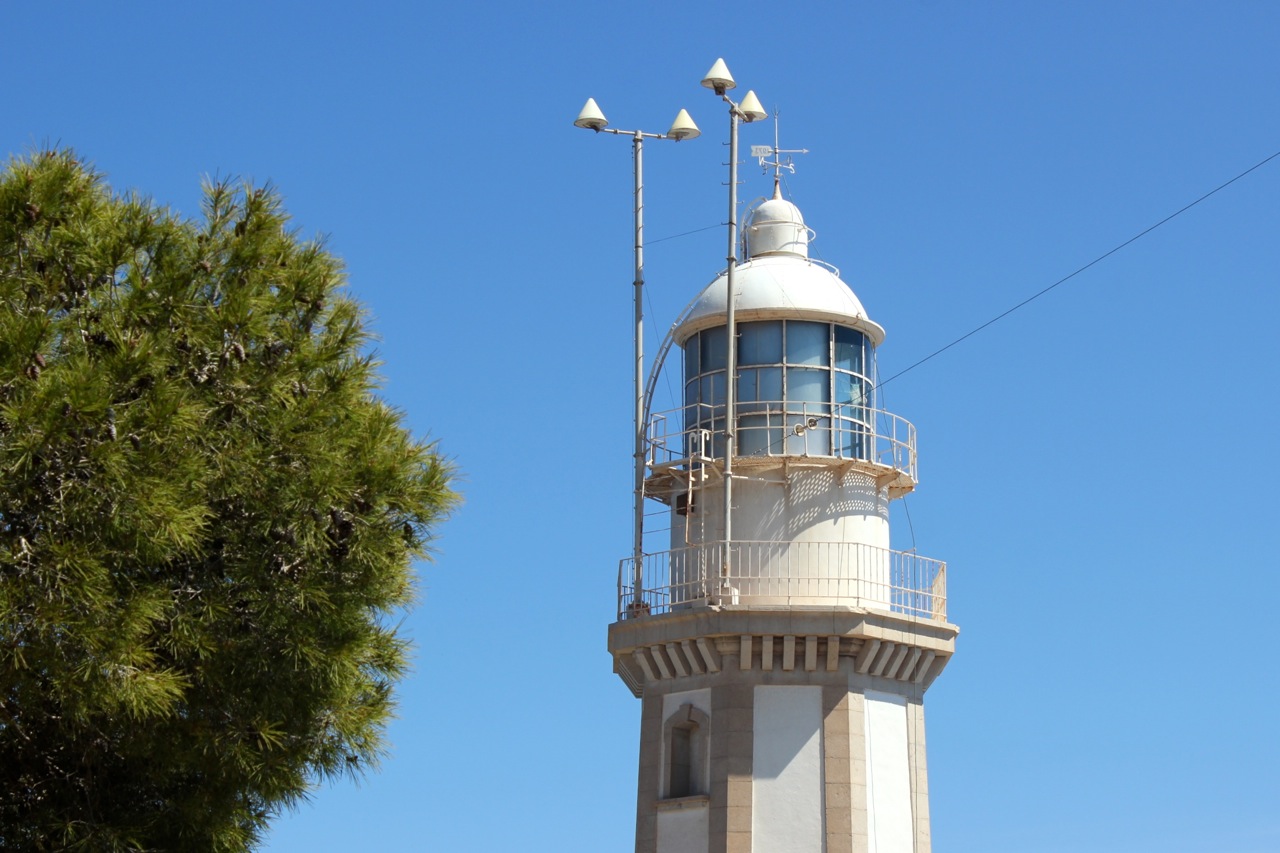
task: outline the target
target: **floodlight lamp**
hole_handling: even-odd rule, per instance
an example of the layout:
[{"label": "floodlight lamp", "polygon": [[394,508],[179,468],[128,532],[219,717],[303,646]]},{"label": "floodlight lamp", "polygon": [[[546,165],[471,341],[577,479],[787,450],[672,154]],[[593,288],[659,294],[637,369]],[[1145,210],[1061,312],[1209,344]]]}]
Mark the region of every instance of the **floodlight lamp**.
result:
[{"label": "floodlight lamp", "polygon": [[667,133],[668,137],[678,141],[700,137],[700,131],[686,110],[681,109]]},{"label": "floodlight lamp", "polygon": [[701,82],[702,86],[712,89],[718,95],[724,95],[727,90],[736,87],[736,83],[722,58],[718,58]]},{"label": "floodlight lamp", "polygon": [[593,130],[598,133],[609,124],[593,98],[589,98],[574,123],[576,127]]},{"label": "floodlight lamp", "polygon": [[769,116],[762,106],[754,91],[748,91],[740,104],[739,109],[745,121],[750,122],[766,119]]}]

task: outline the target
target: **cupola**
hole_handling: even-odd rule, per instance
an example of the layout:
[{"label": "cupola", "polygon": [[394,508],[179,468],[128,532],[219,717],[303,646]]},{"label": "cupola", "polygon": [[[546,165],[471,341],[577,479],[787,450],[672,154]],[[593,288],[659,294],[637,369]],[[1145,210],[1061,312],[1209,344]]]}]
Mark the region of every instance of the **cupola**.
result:
[{"label": "cupola", "polygon": [[774,197],[760,204],[753,213],[745,233],[746,255],[751,258],[773,255],[789,255],[807,258],[810,233],[798,208],[775,192]]}]

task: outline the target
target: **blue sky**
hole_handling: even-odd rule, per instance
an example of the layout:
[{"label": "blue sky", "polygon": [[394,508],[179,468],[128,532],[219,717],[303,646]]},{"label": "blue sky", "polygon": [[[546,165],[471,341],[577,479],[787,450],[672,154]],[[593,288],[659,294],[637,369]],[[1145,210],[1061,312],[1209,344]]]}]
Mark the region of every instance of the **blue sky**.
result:
[{"label": "blue sky", "polygon": [[[304,234],[326,233],[380,336],[387,397],[459,464],[466,503],[439,532],[437,562],[422,567],[422,603],[403,623],[418,647],[381,774],[316,790],[312,803],[279,819],[266,850],[621,851],[632,845],[639,705],[611,672],[604,632],[613,615],[617,561],[630,551],[631,162],[627,142],[571,127],[583,100],[594,96],[616,127],[664,130],[681,106],[703,127],[702,139],[646,148],[650,342],[724,264],[722,229],[657,240],[725,222],[725,111],[697,82],[717,56],[780,117],[783,148],[808,148],[786,186],[818,235],[814,253],[835,264],[888,335],[878,358],[887,377],[1041,289],[1280,149],[1280,5],[1268,2],[714,3],[247,3],[4,4],[0,149],[17,154],[48,142],[75,147],[122,189],[136,188],[186,214],[196,214],[202,175],[237,175],[278,185]],[[919,428],[921,487],[893,517],[895,546],[949,561],[950,615],[962,628],[955,659],[927,695],[931,804],[936,851],[1247,853],[1280,849],[1273,621],[1280,590],[1276,528],[1280,158],[994,326],[885,387],[880,402]],[[769,192],[769,181],[750,163],[742,169],[744,203]],[[770,142],[770,128],[749,126],[742,144]]]}]

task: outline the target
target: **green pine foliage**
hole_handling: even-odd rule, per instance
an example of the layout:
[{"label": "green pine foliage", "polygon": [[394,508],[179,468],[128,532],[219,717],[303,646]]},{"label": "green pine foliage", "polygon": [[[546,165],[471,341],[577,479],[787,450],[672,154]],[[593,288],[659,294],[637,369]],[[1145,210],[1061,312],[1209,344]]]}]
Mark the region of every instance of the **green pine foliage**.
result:
[{"label": "green pine foliage", "polygon": [[412,562],[454,502],[448,462],[405,430],[401,416],[373,393],[379,381],[360,307],[344,294],[342,265],[318,243],[299,239],[273,190],[209,183],[200,221],[186,221],[142,197],[114,195],[101,177],[68,151],[50,151],[11,161],[0,175],[0,850],[244,850],[260,839],[272,815],[297,802],[319,778],[360,774],[381,755],[394,684],[406,671],[406,647],[391,621],[413,598]]}]

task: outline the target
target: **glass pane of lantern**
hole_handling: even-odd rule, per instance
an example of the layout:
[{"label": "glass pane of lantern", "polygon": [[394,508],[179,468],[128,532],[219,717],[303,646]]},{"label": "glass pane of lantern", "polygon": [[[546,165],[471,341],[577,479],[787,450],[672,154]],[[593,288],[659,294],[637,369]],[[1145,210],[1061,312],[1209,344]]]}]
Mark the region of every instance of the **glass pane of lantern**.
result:
[{"label": "glass pane of lantern", "polygon": [[700,335],[700,369],[702,373],[724,369],[726,362],[726,337],[725,326],[704,330]]},{"label": "glass pane of lantern", "polygon": [[829,364],[830,325],[823,323],[788,321],[786,325],[786,363],[820,366]]},{"label": "glass pane of lantern", "polygon": [[841,372],[835,372],[835,402],[842,416],[863,420],[867,419],[865,409],[866,404],[862,378]]},{"label": "glass pane of lantern", "polygon": [[783,399],[782,367],[770,367],[758,369],[758,394],[757,399],[761,401],[775,404],[780,403]]},{"label": "glass pane of lantern", "polygon": [[738,429],[740,438],[739,455],[748,456],[759,456],[768,455],[769,440],[768,415],[744,415],[738,419]]},{"label": "glass pane of lantern", "polygon": [[684,373],[686,381],[695,377],[700,373],[699,362],[699,336],[695,335],[684,344]]},{"label": "glass pane of lantern", "polygon": [[745,365],[768,364],[778,364],[782,362],[782,321],[761,322],[745,323],[740,326],[739,355],[739,363]]},{"label": "glass pane of lantern", "polygon": [[724,372],[702,376],[701,381],[700,401],[703,405],[704,412],[710,412],[712,407],[723,407],[725,400],[725,376]]},{"label": "glass pane of lantern", "polygon": [[738,414],[748,414],[758,409],[755,402],[758,398],[758,370],[751,368],[745,368],[738,372],[737,386]]},{"label": "glass pane of lantern", "polygon": [[[786,398],[789,411],[800,411],[804,408],[795,404],[800,402],[823,403],[829,402],[829,371],[806,368],[788,367],[787,372],[787,389]],[[808,407],[816,411],[818,407]]]},{"label": "glass pane of lantern", "polygon": [[866,375],[865,366],[865,336],[859,331],[851,328],[836,326],[835,331],[836,368],[844,370],[848,370],[855,373]]}]

